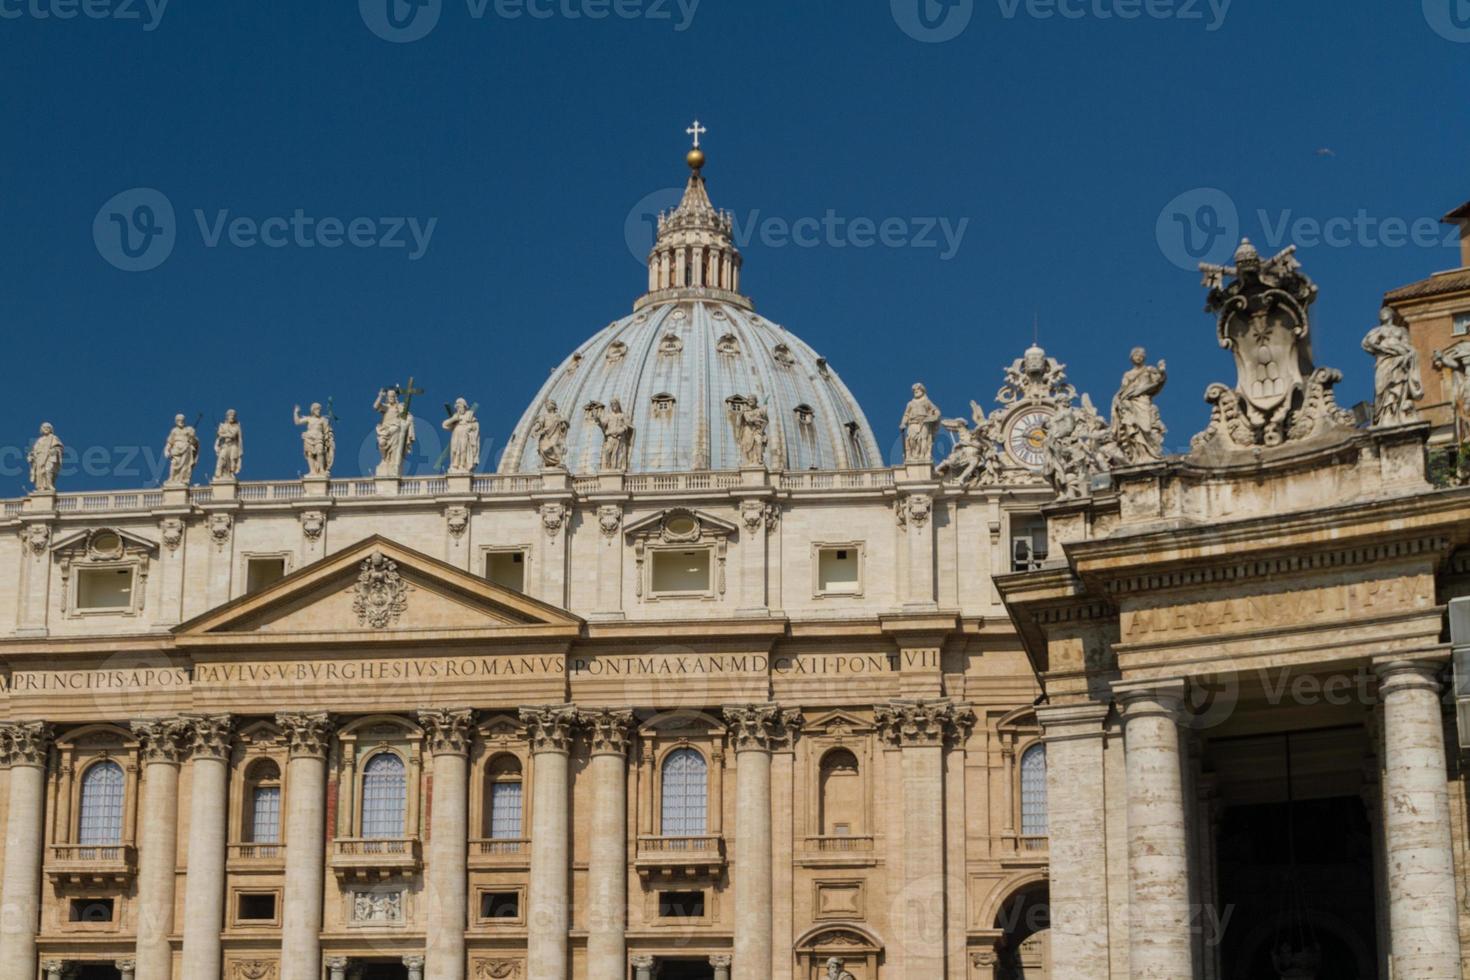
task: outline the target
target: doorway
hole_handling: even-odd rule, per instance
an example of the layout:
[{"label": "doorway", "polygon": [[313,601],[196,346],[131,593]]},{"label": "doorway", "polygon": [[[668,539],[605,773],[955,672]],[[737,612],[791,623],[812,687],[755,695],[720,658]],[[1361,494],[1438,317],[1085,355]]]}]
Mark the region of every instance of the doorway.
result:
[{"label": "doorway", "polygon": [[120,980],[121,974],[113,964],[92,963],[94,964],[79,964],[80,969],[76,976],[78,980]]},{"label": "doorway", "polygon": [[407,980],[408,976],[407,967],[401,963],[388,963],[365,963],[361,965],[361,980]]},{"label": "doorway", "polygon": [[659,967],[656,973],[656,980],[714,980],[714,973],[713,968],[707,958],[702,960],[660,960]]}]

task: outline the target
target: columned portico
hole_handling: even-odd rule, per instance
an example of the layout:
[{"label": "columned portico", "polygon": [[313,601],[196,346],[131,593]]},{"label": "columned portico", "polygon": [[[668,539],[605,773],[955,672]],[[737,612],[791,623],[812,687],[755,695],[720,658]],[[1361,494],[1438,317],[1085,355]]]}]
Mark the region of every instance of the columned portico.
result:
[{"label": "columned portico", "polygon": [[216,977],[222,973],[221,932],[224,922],[228,788],[228,763],[231,745],[232,718],[223,716],[188,718],[187,743],[192,755],[190,813],[183,937],[183,975],[187,977]]},{"label": "columned portico", "polygon": [[1185,689],[1183,680],[1118,684],[1113,687],[1123,709],[1128,809],[1129,897],[1131,918],[1130,973],[1132,980],[1177,980],[1193,976],[1188,847],[1185,820],[1179,726]]},{"label": "columned portico", "polygon": [[589,736],[591,756],[588,769],[593,786],[595,818],[592,827],[588,873],[586,918],[588,975],[591,980],[622,980],[626,977],[627,833],[627,755],[633,721],[632,711],[604,709],[585,713],[582,720]]},{"label": "columned portico", "polygon": [[1461,977],[1459,931],[1439,675],[1444,664],[1436,660],[1391,660],[1374,665],[1379,679],[1384,760],[1382,782],[1392,964],[1394,976],[1424,980],[1457,980]]},{"label": "columned portico", "polygon": [[521,709],[521,719],[526,725],[533,755],[533,807],[527,933],[528,980],[569,980],[568,933],[570,921],[569,755],[577,721],[577,710],[569,704]]},{"label": "columned portico", "polygon": [[140,740],[143,771],[139,826],[138,915],[136,949],[136,971],[140,980],[170,980],[172,973],[172,949],[170,941],[174,923],[178,829],[178,789],[180,765],[189,740],[189,725],[183,717],[136,722],[131,727]]},{"label": "columned portico", "polygon": [[10,767],[8,815],[4,855],[3,884],[0,889],[0,977],[31,977],[36,968],[36,940],[39,918],[46,764],[52,738],[51,727],[41,721],[0,726],[0,743],[6,764]]},{"label": "columned portico", "polygon": [[326,758],[333,726],[327,713],[281,714],[276,718],[290,745],[286,778],[286,863],[281,950],[281,980],[319,980],[321,969],[320,933],[322,920],[325,846]]},{"label": "columned portico", "polygon": [[423,961],[434,980],[463,980],[466,974],[465,931],[468,926],[468,886],[466,872],[468,849],[468,754],[475,713],[468,709],[420,711],[419,718],[427,737],[433,760],[433,799],[431,832],[425,888],[429,909],[426,918],[427,954]]}]

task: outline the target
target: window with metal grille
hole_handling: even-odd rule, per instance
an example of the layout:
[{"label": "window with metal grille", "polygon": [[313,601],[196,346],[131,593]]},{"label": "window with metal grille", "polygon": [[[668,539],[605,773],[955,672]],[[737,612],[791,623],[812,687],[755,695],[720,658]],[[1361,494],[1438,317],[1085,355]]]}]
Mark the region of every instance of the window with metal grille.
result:
[{"label": "window with metal grille", "polygon": [[1048,830],[1046,781],[1046,759],[1045,746],[1037,744],[1031,747],[1022,755],[1020,768],[1021,780],[1021,831],[1023,836],[1047,836]]},{"label": "window with metal grille", "polygon": [[253,790],[252,805],[251,841],[258,843],[278,843],[280,839],[280,787],[257,787]]},{"label": "window with metal grille", "polygon": [[707,833],[708,766],[703,756],[692,748],[681,748],[670,753],[665,759],[662,769],[662,835],[671,837],[702,836]]},{"label": "window with metal grille", "polygon": [[120,766],[109,760],[92,765],[84,774],[81,786],[78,843],[85,845],[112,845],[121,843],[123,820],[124,774]]},{"label": "window with metal grille", "polygon": [[392,752],[381,752],[370,759],[363,769],[362,814],[362,837],[379,839],[400,838],[404,836],[406,805],[406,782],[404,762]]},{"label": "window with metal grille", "polygon": [[495,782],[491,788],[491,816],[490,837],[494,839],[518,839],[522,837],[522,784],[518,782]]}]

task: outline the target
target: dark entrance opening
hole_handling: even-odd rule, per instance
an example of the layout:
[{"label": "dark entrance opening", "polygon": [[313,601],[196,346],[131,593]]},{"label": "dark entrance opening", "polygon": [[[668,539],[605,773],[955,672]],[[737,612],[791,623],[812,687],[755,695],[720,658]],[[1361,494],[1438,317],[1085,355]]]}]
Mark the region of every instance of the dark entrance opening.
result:
[{"label": "dark entrance opening", "polygon": [[661,960],[657,974],[657,980],[714,980],[714,973],[713,968],[707,958],[700,960]]},{"label": "dark entrance opening", "polygon": [[80,970],[76,975],[78,980],[120,980],[121,975],[114,965],[110,964],[80,964]]},{"label": "dark entrance opening", "polygon": [[1319,957],[1314,976],[1339,980],[1373,980],[1377,975],[1373,838],[1365,803],[1357,796],[1325,798],[1227,807],[1222,814],[1218,840],[1219,910],[1228,915],[1221,950],[1225,980],[1252,980],[1283,975],[1283,967],[1306,966]]},{"label": "dark entrance opening", "polygon": [[362,963],[362,980],[407,980],[408,976],[407,967],[400,963]]}]

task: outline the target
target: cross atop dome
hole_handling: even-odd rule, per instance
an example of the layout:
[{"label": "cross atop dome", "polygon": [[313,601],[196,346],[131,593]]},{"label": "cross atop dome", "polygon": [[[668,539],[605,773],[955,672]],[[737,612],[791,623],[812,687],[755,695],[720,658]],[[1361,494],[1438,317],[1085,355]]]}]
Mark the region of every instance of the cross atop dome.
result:
[{"label": "cross atop dome", "polygon": [[685,132],[693,137],[693,149],[700,149],[700,137],[708,132],[707,128],[702,126],[699,120],[695,119],[692,126]]},{"label": "cross atop dome", "polygon": [[686,161],[690,168],[697,172],[701,170],[705,162],[706,158],[704,153],[700,146],[700,137],[708,132],[707,128],[701,125],[700,121],[696,118],[692,126],[685,131],[693,139],[693,147],[686,156]]}]

